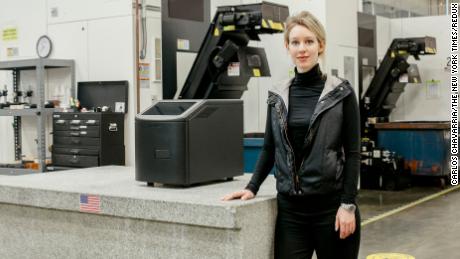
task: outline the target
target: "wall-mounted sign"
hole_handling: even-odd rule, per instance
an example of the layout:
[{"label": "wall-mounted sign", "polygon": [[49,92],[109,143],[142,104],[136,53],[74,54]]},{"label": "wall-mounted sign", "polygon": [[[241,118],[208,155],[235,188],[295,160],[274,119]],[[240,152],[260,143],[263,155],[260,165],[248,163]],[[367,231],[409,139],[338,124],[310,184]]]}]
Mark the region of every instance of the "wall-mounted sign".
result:
[{"label": "wall-mounted sign", "polygon": [[11,41],[16,40],[18,39],[18,35],[17,28],[13,27],[8,27],[10,28],[4,28],[2,32],[2,40],[5,41]]}]

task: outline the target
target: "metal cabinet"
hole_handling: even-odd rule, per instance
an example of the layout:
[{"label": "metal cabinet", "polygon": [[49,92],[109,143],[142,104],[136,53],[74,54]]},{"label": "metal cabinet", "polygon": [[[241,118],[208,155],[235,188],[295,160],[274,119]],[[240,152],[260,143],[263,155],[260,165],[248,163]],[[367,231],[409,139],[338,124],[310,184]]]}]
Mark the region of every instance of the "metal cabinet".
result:
[{"label": "metal cabinet", "polygon": [[405,167],[410,170],[412,175],[422,176],[431,176],[444,177],[450,175],[450,164],[449,160],[451,155],[449,151],[450,139],[450,124],[447,122],[401,122],[397,123],[379,123],[375,125],[378,133],[378,145],[384,148],[395,152],[405,158]]},{"label": "metal cabinet", "polygon": [[124,133],[124,114],[118,113],[93,112],[87,113],[72,113],[58,112],[53,114],[53,149],[52,156],[53,166],[70,167],[93,167],[105,165],[125,165]]}]

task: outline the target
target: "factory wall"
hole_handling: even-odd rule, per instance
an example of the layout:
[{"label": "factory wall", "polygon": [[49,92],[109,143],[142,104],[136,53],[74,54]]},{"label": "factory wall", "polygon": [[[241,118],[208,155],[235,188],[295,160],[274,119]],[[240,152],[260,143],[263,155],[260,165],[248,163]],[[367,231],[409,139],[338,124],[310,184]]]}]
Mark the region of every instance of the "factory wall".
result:
[{"label": "factory wall", "polygon": [[[129,80],[129,88],[128,113],[125,118],[125,130],[126,164],[134,164],[134,141],[135,89],[134,83],[135,73],[134,25],[132,0],[117,0],[113,1],[97,0],[90,0],[76,1],[68,0],[10,1],[3,0],[0,18],[0,27],[3,29],[9,26],[16,26],[18,33],[18,39],[13,42],[0,41],[0,60],[6,60],[36,58],[35,45],[39,36],[46,34],[50,37],[53,43],[53,52],[49,58],[62,59],[73,59],[76,63],[76,81],[123,80]],[[47,99],[60,99],[64,102],[68,102],[70,82],[70,74],[64,69],[48,70],[46,78]],[[36,135],[35,118],[23,118],[23,154],[30,158],[37,157],[35,141]],[[0,118],[0,126],[9,130],[2,130],[8,137],[8,144],[0,146],[0,162],[14,162],[14,148],[12,140],[13,132],[11,125],[12,118]],[[21,74],[21,86],[35,85],[35,72],[25,72]],[[0,72],[0,85],[7,84],[11,87],[11,77],[9,72]],[[5,48],[11,46],[18,47],[18,56],[6,57]],[[52,137],[48,134],[46,143],[51,144]],[[51,128],[51,119],[49,119],[48,126],[49,132]]]},{"label": "factory wall", "polygon": [[390,117],[391,121],[449,121],[450,87],[449,88],[450,73],[450,68],[447,67],[448,60],[446,59],[450,56],[449,47],[449,30],[439,30],[440,26],[449,24],[449,20],[448,16],[430,16],[428,17],[419,17],[396,19],[390,19],[382,17],[377,17],[377,51],[378,59],[381,61],[393,38],[432,36],[436,38],[437,51],[436,55],[419,56],[421,60],[417,61],[412,57],[408,58],[409,63],[417,64],[421,76],[422,82],[418,84],[407,84],[404,92],[400,97],[393,112]]},{"label": "factory wall", "polygon": [[[42,0],[33,2],[33,8],[20,9],[28,2],[9,2],[6,9],[11,17],[2,15],[0,19],[2,26],[11,22],[32,24],[18,26],[18,30],[28,37],[20,37],[16,43],[20,51],[18,57],[6,57],[0,50],[0,57],[8,59],[36,58],[35,43],[40,35],[48,34],[52,40],[54,49],[50,58],[75,59],[76,63],[76,81],[109,80],[128,80],[130,85],[129,96],[129,112],[126,117],[125,126],[126,161],[128,165],[134,163],[134,124],[136,93],[134,87],[135,67],[133,10],[131,0],[103,1]],[[325,2],[320,0],[304,1],[298,0],[290,1],[274,0],[275,3],[288,4],[291,15],[306,9],[316,15],[326,28],[328,37],[327,56],[321,63],[323,71],[330,73],[334,68],[340,77],[346,77],[343,57],[353,57],[352,62],[356,63],[356,32],[356,18],[350,19],[351,25],[343,26],[343,18],[345,14],[349,17],[356,13],[357,5],[347,5],[337,0]],[[265,48],[272,75],[270,78],[254,78],[249,82],[248,89],[243,96],[245,108],[245,132],[263,132],[265,128],[266,110],[266,101],[269,89],[273,84],[290,76],[293,72],[293,66],[284,46],[282,34],[261,35],[262,42],[251,42],[251,45]],[[161,75],[157,77],[155,64],[161,60],[161,53],[157,54],[155,50],[161,36],[161,23],[159,13],[150,11],[147,15],[148,40],[147,47],[147,57],[140,62],[149,64],[149,78],[140,82],[140,110],[147,108],[153,100],[161,99]],[[53,70],[48,72],[47,83],[49,99],[68,99],[69,74],[64,70]],[[34,119],[25,119],[24,124],[24,154],[33,158],[36,153],[35,142],[30,140],[36,138]],[[211,0],[211,19],[218,5],[247,4],[262,2],[259,0]],[[1,161],[11,162],[13,155],[12,128],[6,133],[10,143],[1,147]],[[35,75],[24,73],[20,81],[28,81],[22,85],[33,84]],[[12,118],[0,118],[3,125],[11,125]],[[160,7],[160,1],[150,0],[148,4]],[[0,73],[0,79],[9,77],[4,73]],[[349,78],[352,82],[357,79],[356,75]],[[16,14],[23,12],[23,16],[17,17]],[[51,135],[46,142],[51,144]],[[358,73],[354,67],[352,74]],[[193,63],[185,61],[183,64]],[[1,42],[4,49],[5,43]]]},{"label": "factory wall", "polygon": [[[76,2],[71,0],[60,0],[12,1],[0,0],[3,4],[0,13],[0,28],[17,28],[18,40],[8,41],[0,40],[0,60],[36,58],[35,44],[38,37],[45,34],[49,35],[53,42],[53,52],[50,58],[72,59],[76,61],[76,81],[111,80],[128,80],[130,85],[129,94],[129,112],[126,117],[125,126],[126,161],[128,165],[134,165],[134,118],[136,110],[134,25],[132,0],[117,0],[113,1],[95,0],[84,0]],[[448,23],[447,16],[430,17],[391,19],[377,17],[377,38],[378,58],[382,58],[392,38],[429,35],[437,38],[438,54],[434,56],[422,56],[418,64],[423,82],[422,84],[409,84],[398,102],[397,107],[391,116],[391,120],[448,120],[448,73],[445,69],[448,55],[447,31],[438,30],[438,24]],[[335,74],[350,81],[357,91],[358,86],[357,51],[357,14],[359,1],[319,0],[304,1],[298,0],[289,1],[273,0],[271,2],[288,5],[292,15],[306,9],[311,12],[325,25],[327,36],[326,58],[321,61],[322,70],[329,74]],[[284,46],[282,33],[272,35],[261,35],[262,42],[250,42],[251,45],[265,48],[272,76],[268,78],[254,78],[250,80],[247,91],[243,94],[245,122],[245,133],[263,132],[265,128],[266,112],[266,101],[269,89],[274,83],[293,75],[293,66]],[[155,51],[161,43],[161,21],[160,12],[151,9],[146,12],[148,37],[147,44],[147,57],[140,62],[147,64],[149,68],[147,80],[141,80],[140,91],[140,110],[147,108],[153,100],[161,99],[161,74],[157,74],[157,66],[161,64],[161,52]],[[67,90],[70,86],[69,73],[65,69],[49,70],[46,77],[48,99],[58,99],[67,100],[70,94]],[[0,117],[3,139],[0,148],[0,162],[10,162],[14,161],[12,117]],[[23,153],[30,158],[36,156],[35,134],[35,118],[23,118]],[[211,20],[218,5],[248,4],[262,2],[258,0],[211,0]],[[35,73],[30,71],[21,74],[21,85],[27,88],[35,83]],[[0,72],[0,89],[6,84],[11,87],[11,75],[7,72]],[[160,7],[160,0],[147,0],[148,5]],[[17,54],[9,57],[7,48],[17,48]],[[439,84],[427,84],[427,80],[434,80]],[[47,143],[51,143],[51,135],[47,135]],[[183,62],[191,64],[194,60]],[[48,120],[49,128],[52,120]]]}]

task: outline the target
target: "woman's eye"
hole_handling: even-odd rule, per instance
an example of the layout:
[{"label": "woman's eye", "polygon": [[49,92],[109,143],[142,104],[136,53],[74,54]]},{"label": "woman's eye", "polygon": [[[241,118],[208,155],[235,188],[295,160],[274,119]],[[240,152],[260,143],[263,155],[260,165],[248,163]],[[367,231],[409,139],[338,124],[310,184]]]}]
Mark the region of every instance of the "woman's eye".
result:
[{"label": "woman's eye", "polygon": [[312,40],[307,40],[307,44],[311,45],[312,44],[315,42]]},{"label": "woman's eye", "polygon": [[292,45],[298,45],[300,43],[297,41],[292,41],[292,43],[291,41]]}]

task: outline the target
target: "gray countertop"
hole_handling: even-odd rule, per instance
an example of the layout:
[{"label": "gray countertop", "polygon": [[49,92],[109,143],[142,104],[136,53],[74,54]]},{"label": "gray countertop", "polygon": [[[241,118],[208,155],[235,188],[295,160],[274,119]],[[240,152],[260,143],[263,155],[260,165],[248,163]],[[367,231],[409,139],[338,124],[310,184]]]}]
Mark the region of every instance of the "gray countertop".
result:
[{"label": "gray countertop", "polygon": [[257,206],[262,203],[275,202],[275,181],[273,176],[269,176],[261,188],[257,197],[249,201],[242,201],[238,200],[227,202],[220,201],[220,197],[230,192],[243,189],[250,178],[250,173],[229,182],[218,182],[185,188],[181,187],[163,186],[148,187],[145,183],[135,181],[134,167],[112,166],[105,167],[91,168],[13,176],[9,175],[0,175],[0,202],[5,203],[45,208],[80,212],[80,194],[92,194],[100,196],[100,214],[115,216],[203,226],[222,228],[241,228],[241,218],[237,216],[246,206]]}]

